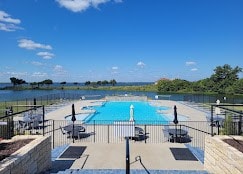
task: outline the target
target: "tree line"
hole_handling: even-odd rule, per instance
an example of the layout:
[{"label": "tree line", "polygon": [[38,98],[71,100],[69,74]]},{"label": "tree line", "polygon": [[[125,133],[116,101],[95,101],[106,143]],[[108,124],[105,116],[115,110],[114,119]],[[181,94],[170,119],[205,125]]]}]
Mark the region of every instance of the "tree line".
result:
[{"label": "tree line", "polygon": [[[205,93],[232,94],[243,94],[243,78],[239,79],[239,74],[243,69],[237,66],[233,68],[230,65],[226,64],[222,66],[218,66],[214,69],[214,73],[208,78],[207,78],[193,82],[181,79],[176,79],[172,80],[166,79],[162,79],[158,81],[156,86],[154,85],[147,85],[141,89],[144,91],[151,91],[151,90],[163,93]],[[106,80],[93,82],[87,81],[83,84],[86,86],[94,87],[105,86],[110,85],[115,86],[117,83],[115,79],[108,81]],[[53,84],[53,80],[47,79],[40,82],[34,82],[30,83],[32,89],[38,89],[39,87],[44,85],[48,87]],[[16,78],[11,76],[10,80],[14,87],[23,84],[27,84],[25,80]],[[65,81],[60,83],[63,90],[66,83]],[[129,90],[125,87],[120,87],[119,90]],[[74,86],[78,85],[78,82],[73,82]],[[115,90],[119,88],[114,88]]]},{"label": "tree line", "polygon": [[[33,87],[31,88],[39,87],[45,85],[49,86],[49,85],[53,84],[53,81],[49,79],[44,80],[39,82],[34,82],[28,83]],[[23,85],[24,84],[28,84],[25,80],[16,78],[17,77],[11,77],[10,80],[14,87]]]},{"label": "tree line", "polygon": [[113,79],[109,81],[106,80],[102,81],[90,82],[92,81],[87,81],[84,83],[86,87],[87,86],[99,86],[103,85],[103,86],[111,84],[113,86],[115,86],[117,83],[115,79]]},{"label": "tree line", "polygon": [[[117,83],[115,79],[111,79],[113,80],[107,81],[108,80],[94,82],[88,81],[87,81],[83,84],[86,86],[90,86],[95,87],[103,85],[103,86],[107,85],[111,84],[109,85],[115,86]],[[29,84],[32,88],[33,89],[37,89],[41,86],[45,86],[44,85],[49,87],[49,86],[53,84],[53,81],[51,79],[47,79],[39,82],[33,82],[29,83]],[[19,79],[15,77],[11,77],[10,80],[13,85],[13,87],[21,86],[23,84],[28,84],[26,81],[22,79]],[[64,86],[68,82],[64,81],[59,83],[61,84],[60,85]],[[74,85],[78,85],[80,83],[76,82],[73,82]]]},{"label": "tree line", "polygon": [[171,80],[167,79],[162,79],[158,81],[158,92],[169,92],[194,93],[192,92],[201,93],[208,93],[229,94],[243,94],[243,79],[239,79],[238,73],[242,72],[242,68],[241,68],[237,66],[234,68],[227,64],[226,64],[222,66],[218,66],[214,69],[214,73],[208,78],[193,82],[190,82],[186,80],[178,79]]}]

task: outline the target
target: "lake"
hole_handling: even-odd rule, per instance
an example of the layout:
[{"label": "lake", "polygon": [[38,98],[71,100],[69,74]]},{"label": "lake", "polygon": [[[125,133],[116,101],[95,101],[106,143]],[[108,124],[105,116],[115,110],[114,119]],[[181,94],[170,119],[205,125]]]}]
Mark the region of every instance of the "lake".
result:
[{"label": "lake", "polygon": [[[151,99],[155,99],[155,96],[159,94],[155,92],[146,92],[124,91],[120,91],[98,90],[24,90],[20,91],[8,90],[0,90],[0,101],[9,101],[24,100],[28,99],[33,100],[33,98],[54,98],[59,97],[57,98],[61,98],[80,99],[83,95],[87,99],[100,99],[106,97],[104,96],[122,95],[129,94],[133,95],[146,96],[150,98]],[[205,103],[215,103],[218,98],[221,102],[221,103],[225,102],[229,103],[239,103],[243,104],[243,97],[230,96],[226,96],[227,99],[226,101],[222,100],[225,96],[223,95],[206,95],[200,94],[202,95],[184,94],[170,94],[169,93],[170,97],[159,96],[159,99],[168,99],[176,101],[191,101]]]}]

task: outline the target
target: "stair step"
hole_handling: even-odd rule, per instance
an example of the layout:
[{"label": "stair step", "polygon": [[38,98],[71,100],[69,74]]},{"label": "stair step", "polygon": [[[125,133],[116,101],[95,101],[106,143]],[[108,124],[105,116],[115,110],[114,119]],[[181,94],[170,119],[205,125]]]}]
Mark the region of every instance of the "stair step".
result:
[{"label": "stair step", "polygon": [[[60,171],[56,174],[95,174],[122,174],[126,173],[126,171],[122,169],[99,169],[101,170],[95,169],[68,169],[64,171]],[[140,170],[142,169],[136,170],[137,169],[133,169],[129,171],[131,172],[129,173],[134,174],[146,174],[149,172],[151,174],[208,174],[208,172],[203,170],[150,170],[147,172],[146,170]]]}]

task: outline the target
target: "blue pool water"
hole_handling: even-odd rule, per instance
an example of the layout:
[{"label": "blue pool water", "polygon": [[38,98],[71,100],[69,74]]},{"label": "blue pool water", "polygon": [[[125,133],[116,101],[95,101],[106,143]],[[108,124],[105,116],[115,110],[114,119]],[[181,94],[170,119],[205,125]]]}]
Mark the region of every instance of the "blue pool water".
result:
[{"label": "blue pool water", "polygon": [[97,111],[89,116],[85,119],[86,124],[87,123],[93,123],[94,121],[97,123],[104,123],[118,121],[129,121],[130,117],[130,106],[133,105],[134,107],[134,117],[135,123],[140,124],[152,122],[158,121],[156,122],[164,122],[171,121],[164,115],[157,112],[157,110],[166,110],[169,108],[165,107],[156,107],[151,105],[147,102],[142,102],[132,101],[126,102],[128,101],[124,102],[107,102],[105,103],[101,106],[96,106],[92,107]]}]

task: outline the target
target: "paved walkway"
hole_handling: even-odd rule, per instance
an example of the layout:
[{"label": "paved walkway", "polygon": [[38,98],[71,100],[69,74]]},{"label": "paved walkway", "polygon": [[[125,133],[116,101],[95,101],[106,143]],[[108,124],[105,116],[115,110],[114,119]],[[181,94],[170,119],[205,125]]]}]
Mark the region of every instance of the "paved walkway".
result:
[{"label": "paved walkway", "polygon": [[[130,169],[137,169],[158,170],[203,170],[203,164],[199,160],[195,159],[186,159],[188,154],[189,153],[181,153],[177,154],[177,158],[179,154],[180,159],[176,159],[171,150],[172,149],[179,149],[183,150],[187,149],[184,144],[174,143],[147,144],[141,143],[130,143]],[[70,146],[76,146],[86,147],[83,153],[80,157],[76,159],[70,158],[60,158],[55,153],[56,157],[55,162],[64,162],[69,161],[69,168],[72,169],[126,169],[125,161],[126,151],[125,140],[124,143],[113,144],[99,143],[78,143],[70,144]],[[61,156],[62,153],[59,152]]]}]

